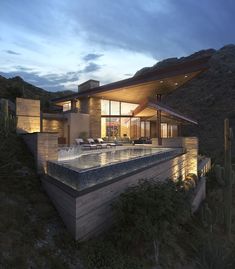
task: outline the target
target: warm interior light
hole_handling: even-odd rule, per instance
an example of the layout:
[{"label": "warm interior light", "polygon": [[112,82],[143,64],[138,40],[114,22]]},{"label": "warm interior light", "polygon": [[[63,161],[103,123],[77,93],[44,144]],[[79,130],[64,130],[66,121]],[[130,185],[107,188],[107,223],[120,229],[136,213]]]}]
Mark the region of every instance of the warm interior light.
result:
[{"label": "warm interior light", "polygon": [[186,78],[189,76],[187,75],[183,76]]},{"label": "warm interior light", "polygon": [[160,82],[161,83],[163,83],[162,79]]},{"label": "warm interior light", "polygon": [[176,81],[175,85],[177,86],[178,84]]}]

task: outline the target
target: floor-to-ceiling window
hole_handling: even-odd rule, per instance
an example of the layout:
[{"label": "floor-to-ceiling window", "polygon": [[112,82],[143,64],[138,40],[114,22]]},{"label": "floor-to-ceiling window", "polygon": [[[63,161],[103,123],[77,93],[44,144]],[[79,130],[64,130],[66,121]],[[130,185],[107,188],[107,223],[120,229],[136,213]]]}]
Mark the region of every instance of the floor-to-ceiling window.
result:
[{"label": "floor-to-ceiling window", "polygon": [[168,137],[167,128],[168,128],[167,125],[168,127],[167,123],[161,123],[161,137],[163,138],[167,138]]},{"label": "floor-to-ceiling window", "polygon": [[120,138],[118,137],[124,138],[128,138],[132,139],[140,137],[140,118],[133,117],[133,112],[138,105],[138,104],[129,103],[109,100],[105,100],[101,99],[101,136],[103,137]]},{"label": "floor-to-ceiling window", "polygon": [[[137,108],[138,104],[108,100],[101,99],[101,137],[118,138],[124,138],[135,139],[141,137],[156,137],[152,129],[156,128],[156,126],[143,118],[133,117],[133,111]],[[175,137],[178,135],[178,130],[177,125],[162,122],[161,125],[161,134],[162,138]]]},{"label": "floor-to-ceiling window", "polygon": [[140,133],[140,118],[133,118],[135,117],[131,118],[131,137],[132,139],[139,138],[141,136]]},{"label": "floor-to-ceiling window", "polygon": [[150,134],[150,121],[145,121],[147,120],[143,121],[142,119],[141,124],[141,137],[148,137],[152,136]]},{"label": "floor-to-ceiling window", "polygon": [[178,126],[173,124],[168,124],[168,137],[177,137],[178,135]]},{"label": "floor-to-ceiling window", "polygon": [[166,138],[177,137],[178,135],[178,126],[174,124],[162,123],[161,124],[161,136],[162,138]]},{"label": "floor-to-ceiling window", "polygon": [[131,136],[131,128],[130,130],[131,122],[131,118],[127,117],[121,117],[121,132],[120,136],[124,138],[130,138]]}]

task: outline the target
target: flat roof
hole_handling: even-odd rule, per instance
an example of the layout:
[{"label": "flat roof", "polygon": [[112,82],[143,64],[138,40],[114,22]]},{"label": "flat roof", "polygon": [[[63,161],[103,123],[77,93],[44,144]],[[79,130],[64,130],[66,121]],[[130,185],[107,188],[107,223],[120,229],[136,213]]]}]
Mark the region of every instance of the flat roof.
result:
[{"label": "flat roof", "polygon": [[112,83],[90,89],[82,92],[78,92],[70,95],[53,99],[50,101],[57,103],[63,102],[79,98],[86,97],[95,96],[106,99],[113,98],[113,100],[117,100],[131,102],[139,102],[144,95],[146,97],[153,92],[163,94],[174,90],[208,68],[208,62],[211,56],[206,56],[193,60],[189,60],[168,66],[166,67],[158,68],[155,70],[151,71],[126,79]]}]

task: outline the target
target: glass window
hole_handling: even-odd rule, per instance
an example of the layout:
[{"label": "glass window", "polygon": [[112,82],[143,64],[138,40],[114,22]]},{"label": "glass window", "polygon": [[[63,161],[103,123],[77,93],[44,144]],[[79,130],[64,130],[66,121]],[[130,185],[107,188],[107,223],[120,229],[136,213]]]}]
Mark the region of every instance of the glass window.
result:
[{"label": "glass window", "polygon": [[151,122],[147,121],[145,123],[145,135],[146,137],[150,137],[150,123]]},{"label": "glass window", "polygon": [[76,104],[76,108],[79,109],[80,109],[80,100],[77,100]]},{"label": "glass window", "polygon": [[176,125],[168,125],[168,137],[177,137],[178,135],[178,126]]},{"label": "glass window", "polygon": [[140,133],[141,137],[150,137],[150,122],[148,121],[141,121],[141,128]]},{"label": "glass window", "polygon": [[108,125],[108,130],[109,136],[113,137],[117,137],[116,138],[120,136],[120,118],[110,118],[109,127]]},{"label": "glass window", "polygon": [[64,103],[63,106],[63,110],[64,112],[67,111],[71,110],[71,100],[70,102]]},{"label": "glass window", "polygon": [[102,138],[107,137],[116,137],[116,138],[120,136],[120,118],[107,118],[103,117],[102,119],[101,117],[101,136]]},{"label": "glass window", "polygon": [[178,126],[176,125],[172,125],[172,137],[177,137],[178,135]]},{"label": "glass window", "polygon": [[104,138],[108,136],[106,132],[106,120],[109,118],[101,118],[101,138]]},{"label": "glass window", "polygon": [[101,115],[110,115],[110,101],[108,100],[101,100]]},{"label": "glass window", "polygon": [[145,122],[143,121],[141,121],[141,137],[145,137]]},{"label": "glass window", "polygon": [[120,102],[115,101],[111,101],[111,115],[120,115]]},{"label": "glass window", "polygon": [[167,132],[167,123],[161,123],[161,137],[163,138],[167,138],[168,137]]},{"label": "glass window", "polygon": [[133,112],[138,105],[138,104],[129,103],[121,102],[121,115],[132,115],[133,113]]},{"label": "glass window", "polygon": [[131,118],[131,137],[132,139],[136,139],[140,137],[140,119],[138,118]]},{"label": "glass window", "polygon": [[122,117],[121,120],[121,138],[130,138],[130,118],[126,118]]}]

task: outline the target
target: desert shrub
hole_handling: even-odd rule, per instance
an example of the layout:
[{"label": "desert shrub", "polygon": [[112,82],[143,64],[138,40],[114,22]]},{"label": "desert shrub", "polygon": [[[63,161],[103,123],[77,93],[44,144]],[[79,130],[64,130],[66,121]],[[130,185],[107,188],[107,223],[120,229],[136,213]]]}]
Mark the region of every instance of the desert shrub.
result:
[{"label": "desert shrub", "polygon": [[119,200],[114,206],[114,210],[117,224],[120,230],[120,234],[122,235],[122,243],[134,248],[142,242],[146,242],[148,244],[152,244],[156,264],[158,264],[162,245],[174,245],[175,241],[174,235],[183,223],[188,220],[190,213],[188,198],[189,198],[182,185],[169,180],[170,181],[157,183],[151,182],[144,182],[138,186],[130,189],[125,193],[121,195]]},{"label": "desert shrub", "polygon": [[83,248],[82,247],[82,252],[83,260],[87,269],[134,269],[132,268],[139,269],[144,268],[139,259],[135,257],[124,254],[116,246],[113,241],[112,241],[107,238],[103,239],[103,240],[99,238],[98,240],[94,240],[87,242]]},{"label": "desert shrub", "polygon": [[160,258],[163,252],[169,250],[179,254],[179,248],[177,248],[176,235],[181,228],[181,225],[190,218],[189,198],[183,187],[182,183],[176,183],[170,181],[157,183],[144,181],[136,187],[131,188],[121,195],[118,200],[114,203],[113,208],[115,223],[109,232],[103,237],[96,240],[92,240],[83,247],[84,259],[87,268],[106,269],[110,268],[114,269],[131,268],[149,268],[145,265],[154,263],[160,266]]}]

